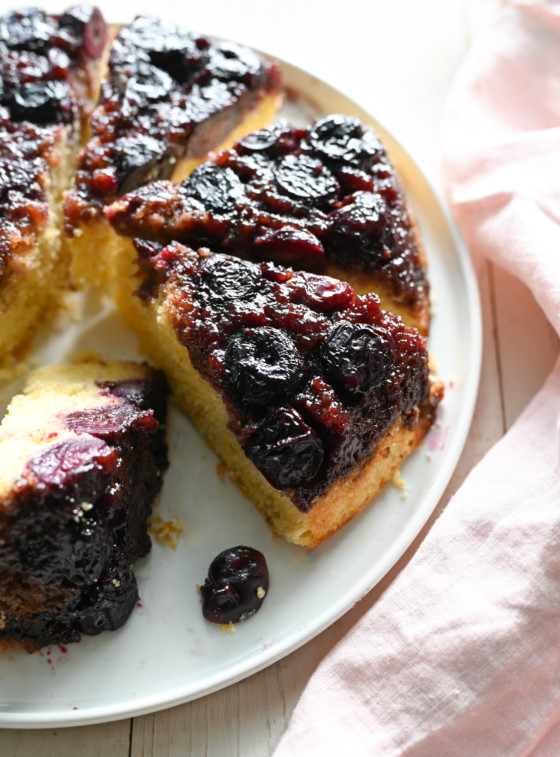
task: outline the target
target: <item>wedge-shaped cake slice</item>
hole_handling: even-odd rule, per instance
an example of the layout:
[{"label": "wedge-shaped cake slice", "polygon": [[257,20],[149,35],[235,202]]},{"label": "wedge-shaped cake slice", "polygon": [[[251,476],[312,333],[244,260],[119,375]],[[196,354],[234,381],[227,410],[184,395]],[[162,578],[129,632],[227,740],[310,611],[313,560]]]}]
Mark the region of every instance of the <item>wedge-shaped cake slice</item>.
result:
[{"label": "wedge-shaped cake slice", "polygon": [[0,17],[0,367],[8,366],[16,353],[33,333],[40,318],[50,306],[56,303],[69,272],[69,262],[61,245],[61,203],[63,190],[69,186],[77,153],[83,142],[83,134],[96,96],[107,39],[106,25],[99,11],[91,6],[75,6],[57,16],[35,8],[12,12]]},{"label": "wedge-shaped cake slice", "polygon": [[113,225],[122,233],[164,242],[176,240],[195,247],[204,242],[214,250],[257,261],[268,260],[341,279],[362,294],[374,291],[380,296],[384,308],[401,315],[404,321],[426,334],[429,326],[429,289],[423,245],[396,172],[375,132],[357,119],[339,115],[325,117],[308,128],[293,128],[282,121],[241,139],[232,149],[221,153],[212,160],[198,167],[180,187],[162,181],[125,196],[108,211]]},{"label": "wedge-shaped cake slice", "polygon": [[121,195],[149,181],[160,178],[182,179],[214,149],[231,145],[235,140],[273,120],[281,102],[279,69],[247,48],[228,42],[213,41],[173,25],[142,17],[120,30],[111,50],[108,77],[102,86],[100,104],[92,118],[93,137],[81,156],[74,185],[65,202],[65,221],[67,234],[74,239],[75,279],[99,284],[105,281],[111,270],[111,236],[103,215],[103,208]]},{"label": "wedge-shaped cake slice", "polygon": [[169,244],[138,240],[123,247],[119,260],[118,301],[127,322],[141,334],[143,346],[155,362],[165,370],[179,403],[223,460],[235,480],[266,516],[274,531],[286,539],[308,548],[316,547],[355,515],[395,474],[403,459],[421,442],[432,422],[443,391],[440,383],[430,381],[425,340],[415,329],[405,326],[400,318],[382,310],[377,295],[358,296],[347,283],[309,273],[299,273],[272,263],[252,263],[201,248],[197,252],[175,241]]},{"label": "wedge-shaped cake slice", "polygon": [[165,430],[167,384],[163,374],[145,365],[122,362],[90,362],[41,368],[31,375],[23,394],[14,397],[0,428],[0,649],[22,645],[30,651],[51,643],[78,641],[81,634],[94,634],[122,626],[136,604],[138,594],[132,564],[151,549],[146,523],[152,500],[159,491],[167,461]]}]

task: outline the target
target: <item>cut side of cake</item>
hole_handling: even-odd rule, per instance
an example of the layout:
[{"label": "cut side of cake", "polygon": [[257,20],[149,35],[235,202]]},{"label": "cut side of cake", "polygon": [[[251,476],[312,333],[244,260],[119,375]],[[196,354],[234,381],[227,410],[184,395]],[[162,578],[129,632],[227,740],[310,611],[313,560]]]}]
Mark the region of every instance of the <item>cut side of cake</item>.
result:
[{"label": "cut side of cake", "polygon": [[256,261],[270,260],[302,270],[331,276],[350,283],[357,293],[378,293],[383,306],[426,335],[429,329],[429,289],[426,258],[419,232],[396,172],[375,132],[357,119],[341,115],[329,115],[306,128],[295,128],[281,121],[243,138],[231,149],[222,152],[200,166],[179,186],[161,180],[127,195],[106,211],[113,225],[122,235],[136,236],[164,243],[176,240],[195,248],[206,243],[212,250]]},{"label": "cut side of cake", "polygon": [[212,40],[151,18],[140,17],[120,30],[111,48],[108,78],[102,83],[100,103],[92,118],[92,139],[81,154],[74,184],[64,203],[66,234],[73,240],[75,282],[104,284],[110,274],[113,237],[103,215],[103,208],[125,193],[155,179],[170,178],[181,180],[213,150],[231,145],[235,140],[273,120],[281,104],[280,74],[277,65],[269,63],[249,49],[230,42]]},{"label": "cut side of cake", "polygon": [[123,246],[118,258],[118,303],[127,322],[140,334],[143,348],[164,371],[181,406],[225,463],[231,475],[267,518],[273,531],[289,541],[308,548],[315,548],[353,517],[393,477],[404,459],[419,445],[433,421],[443,390],[441,383],[430,379],[425,341],[418,331],[404,325],[400,318],[382,310],[376,294],[358,296],[348,284],[317,274],[297,272],[270,262],[252,263],[201,248],[194,250],[181,244],[134,240]]},{"label": "cut side of cake", "polygon": [[79,641],[81,634],[93,634],[122,627],[138,600],[137,584],[131,567],[135,561],[149,552],[151,544],[146,524],[154,497],[159,492],[167,462],[165,431],[167,383],[164,374],[140,363],[94,361],[85,363],[49,366],[33,372],[23,393],[13,399],[0,428],[0,651],[18,645],[32,651],[48,644]]},{"label": "cut side of cake", "polygon": [[75,6],[57,17],[35,8],[12,12],[0,17],[0,367],[8,367],[33,333],[41,316],[56,303],[69,274],[69,261],[61,243],[61,206],[63,190],[69,186],[97,90],[107,39],[106,25],[99,11],[91,6]]}]

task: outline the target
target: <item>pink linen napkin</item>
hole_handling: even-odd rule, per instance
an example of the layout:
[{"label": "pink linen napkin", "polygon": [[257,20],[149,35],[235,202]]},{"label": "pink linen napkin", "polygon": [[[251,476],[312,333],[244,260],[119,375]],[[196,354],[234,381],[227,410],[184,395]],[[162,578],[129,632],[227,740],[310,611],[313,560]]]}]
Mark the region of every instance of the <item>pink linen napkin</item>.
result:
[{"label": "pink linen napkin", "polygon": [[[513,427],[472,472],[433,527],[407,567],[320,664],[303,693],[274,757],[336,755],[401,757],[560,757],[560,359],[545,385]],[[476,43],[456,81],[443,124],[450,202],[472,255],[484,254],[526,281],[560,335],[560,2],[535,1],[506,3],[488,32]]]}]

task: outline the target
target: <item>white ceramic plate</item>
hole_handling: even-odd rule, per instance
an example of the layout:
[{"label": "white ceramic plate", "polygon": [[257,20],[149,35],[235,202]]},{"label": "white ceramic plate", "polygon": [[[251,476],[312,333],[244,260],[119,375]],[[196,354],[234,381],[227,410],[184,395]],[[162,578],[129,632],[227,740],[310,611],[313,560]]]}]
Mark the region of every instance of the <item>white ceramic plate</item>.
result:
[{"label": "white ceramic plate", "polygon": [[[411,543],[435,507],[455,467],[469,429],[477,390],[481,355],[480,311],[474,273],[444,208],[410,157],[378,123],[341,93],[299,69],[282,64],[288,89],[300,95],[286,109],[289,118],[305,123],[317,115],[338,111],[357,116],[377,127],[401,175],[419,223],[428,254],[435,310],[429,349],[437,356],[438,370],[448,390],[436,424],[424,444],[402,467],[401,473],[408,486],[408,497],[391,485],[351,523],[312,554],[274,539],[257,511],[228,480],[221,480],[216,473],[217,460],[177,409],[171,408],[169,431],[171,461],[158,511],[164,518],[176,517],[185,529],[176,551],[155,544],[150,555],[136,565],[141,601],[122,630],[87,638],[66,648],[55,645],[36,654],[6,652],[0,658],[0,727],[56,727],[114,720],[172,706],[225,687],[277,661],[333,623],[381,579]],[[222,549],[244,543],[261,550],[267,558],[271,578],[270,591],[259,613],[229,634],[203,620],[195,584],[203,582],[210,560]],[[74,324],[52,337],[37,354],[40,362],[61,360],[72,350],[92,348],[109,357],[137,357],[136,341],[111,310]]]}]

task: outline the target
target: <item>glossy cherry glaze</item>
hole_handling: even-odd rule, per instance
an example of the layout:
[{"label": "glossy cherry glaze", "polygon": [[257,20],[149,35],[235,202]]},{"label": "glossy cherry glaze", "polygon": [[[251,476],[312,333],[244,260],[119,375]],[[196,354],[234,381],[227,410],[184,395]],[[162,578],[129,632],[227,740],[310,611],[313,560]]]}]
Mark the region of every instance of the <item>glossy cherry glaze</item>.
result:
[{"label": "glossy cherry glaze", "polygon": [[253,547],[239,546],[222,551],[211,563],[205,581],[200,588],[203,616],[212,623],[223,624],[237,623],[245,620],[255,614],[260,608],[269,589],[269,576],[267,564],[264,555]]},{"label": "glossy cherry glaze", "polygon": [[99,385],[102,393],[119,399],[107,408],[76,411],[63,418],[65,425],[76,432],[78,436],[51,445],[31,459],[15,483],[11,495],[0,504],[0,619],[0,643],[22,643],[30,649],[57,642],[78,641],[81,633],[92,634],[121,627],[136,604],[138,593],[132,564],[147,553],[151,546],[146,524],[153,499],[161,487],[163,470],[168,466],[164,431],[166,384],[163,374],[150,370],[140,379]]},{"label": "glossy cherry glaze", "polygon": [[125,197],[108,211],[112,224],[121,233],[165,242],[176,240],[194,246],[206,244],[214,250],[257,261],[268,260],[315,272],[327,272],[334,266],[339,277],[366,275],[414,313],[427,307],[429,287],[415,229],[394,169],[375,132],[355,118],[339,115],[326,116],[308,128],[293,128],[283,121],[243,138],[233,149],[219,153],[213,161],[200,166],[179,186],[164,182],[143,188]]},{"label": "glossy cherry glaze", "polygon": [[404,326],[400,319],[380,309],[377,295],[358,296],[348,284],[316,274],[296,272],[269,262],[257,264],[201,249],[198,253],[176,242],[165,246],[156,242],[136,241],[140,264],[141,298],[159,300],[175,327],[179,340],[185,345],[195,368],[211,382],[228,407],[230,429],[236,434],[243,449],[273,487],[289,492],[295,504],[304,512],[329,485],[368,457],[381,437],[401,417],[412,426],[417,422],[418,407],[429,402],[430,385],[425,341],[415,329]]},{"label": "glossy cherry glaze", "polygon": [[264,92],[279,90],[278,67],[266,63],[249,49],[229,42],[214,42],[186,31],[175,25],[162,23],[152,18],[139,18],[120,31],[111,49],[108,80],[103,83],[100,107],[95,111],[92,122],[94,138],[80,160],[74,189],[66,204],[67,225],[69,229],[124,193],[150,181],[170,176],[178,160],[184,157],[201,157],[223,140]]}]

